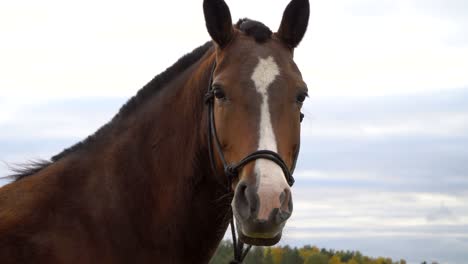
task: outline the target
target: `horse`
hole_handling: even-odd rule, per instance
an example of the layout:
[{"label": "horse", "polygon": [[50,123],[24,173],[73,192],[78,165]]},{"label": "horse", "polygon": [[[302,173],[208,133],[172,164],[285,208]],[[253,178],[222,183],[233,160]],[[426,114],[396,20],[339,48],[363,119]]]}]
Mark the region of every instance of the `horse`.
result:
[{"label": "horse", "polygon": [[0,259],[2,264],[23,263],[208,263],[234,216],[240,243],[252,245],[274,245],[280,240],[283,228],[293,209],[291,190],[292,174],[299,151],[301,107],[307,96],[307,87],[293,59],[294,51],[306,32],[309,16],[309,0],[292,0],[285,9],[279,29],[274,33],[265,25],[255,20],[243,19],[233,25],[228,5],[222,0],[204,0],[203,8],[206,25],[211,40],[181,58],[165,71],[155,77],[124,104],[112,120],[84,140],[52,157],[50,161],[41,161],[16,169],[13,181],[0,189]]}]

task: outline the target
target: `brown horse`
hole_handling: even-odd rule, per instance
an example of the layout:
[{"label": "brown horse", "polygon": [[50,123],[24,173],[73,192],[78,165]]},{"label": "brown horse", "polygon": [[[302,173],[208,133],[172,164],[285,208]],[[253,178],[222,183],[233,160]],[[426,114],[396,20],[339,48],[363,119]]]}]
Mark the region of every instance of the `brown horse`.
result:
[{"label": "brown horse", "polygon": [[[300,42],[306,30],[309,16],[309,4],[307,0],[292,0],[285,10],[279,30],[274,34],[262,23],[243,18],[233,27],[229,10],[224,0],[204,0],[204,11],[207,29],[213,40],[194,50],[151,81],[126,103],[111,121],[85,140],[53,157],[51,161],[33,164],[19,171],[14,182],[0,188],[0,263],[205,263],[209,261],[226,230],[231,216],[231,207],[237,223],[240,240],[255,245],[270,245],[278,242],[284,225],[292,210],[292,201],[287,174],[293,169],[299,148],[300,130],[300,110],[307,93],[306,86],[293,60],[293,50]],[[257,156],[236,167],[236,175],[229,180],[226,174],[225,164],[236,164],[253,151]]]}]

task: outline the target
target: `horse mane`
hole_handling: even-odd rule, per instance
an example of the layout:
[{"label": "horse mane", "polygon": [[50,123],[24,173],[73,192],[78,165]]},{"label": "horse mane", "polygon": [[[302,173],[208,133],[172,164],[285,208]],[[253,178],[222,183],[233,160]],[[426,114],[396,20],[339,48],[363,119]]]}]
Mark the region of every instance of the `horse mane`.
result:
[{"label": "horse mane", "polygon": [[27,163],[13,166],[10,169],[15,173],[6,177],[12,178],[16,181],[36,173],[71,153],[81,149],[95,140],[111,128],[116,121],[133,113],[137,107],[145,102],[154,96],[179,74],[187,69],[202,57],[213,45],[212,41],[209,41],[183,56],[175,63],[163,72],[156,76],[142,88],[138,91],[136,95],[131,98],[123,105],[115,116],[106,124],[99,128],[96,132],[85,139],[66,149],[51,158],[51,160],[45,160],[31,161]]},{"label": "horse mane", "polygon": [[[81,141],[64,150],[58,154],[54,155],[50,160],[38,160],[10,167],[14,174],[7,176],[8,178],[12,178],[16,181],[39,172],[43,169],[71,153],[81,149],[95,140],[107,131],[120,119],[126,117],[135,111],[138,106],[142,104],[155,95],[179,74],[188,68],[201,58],[213,45],[213,41],[209,41],[183,56],[175,63],[163,72],[156,76],[123,105],[115,116],[106,124],[101,127],[93,134]],[[253,37],[257,43],[262,43],[271,38],[272,32],[267,26],[260,22],[246,18],[238,20],[234,27],[249,36]]]}]

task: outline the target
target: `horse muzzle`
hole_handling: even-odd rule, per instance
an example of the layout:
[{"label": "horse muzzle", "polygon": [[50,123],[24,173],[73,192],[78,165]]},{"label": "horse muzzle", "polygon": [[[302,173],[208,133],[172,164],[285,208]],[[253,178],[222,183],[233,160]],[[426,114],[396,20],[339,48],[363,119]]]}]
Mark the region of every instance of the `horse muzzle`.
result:
[{"label": "horse muzzle", "polygon": [[289,186],[283,186],[283,188],[270,189],[268,192],[262,192],[254,185],[250,185],[245,182],[241,181],[236,188],[232,205],[233,213],[235,217],[238,229],[239,237],[243,242],[251,245],[262,246],[270,246],[276,244],[281,238],[282,231],[287,219],[291,216],[292,210],[292,198]]}]

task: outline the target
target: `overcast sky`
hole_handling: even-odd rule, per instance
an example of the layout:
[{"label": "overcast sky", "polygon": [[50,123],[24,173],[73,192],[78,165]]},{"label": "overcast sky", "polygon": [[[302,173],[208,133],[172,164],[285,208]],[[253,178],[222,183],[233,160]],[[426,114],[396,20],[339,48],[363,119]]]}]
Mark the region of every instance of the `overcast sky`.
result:
[{"label": "overcast sky", "polygon": [[[466,263],[468,249],[468,0],[312,0],[308,34],[295,53],[296,60],[310,89],[302,132],[302,150],[296,174],[297,182],[293,189],[295,212],[288,224],[282,243],[301,245],[305,243],[330,248],[359,250],[367,255],[403,258],[414,264],[424,260],[445,263]],[[125,101],[154,76],[172,64],[180,57],[210,39],[205,29],[200,1],[133,1],[76,1],[0,1],[0,161],[15,163],[36,158],[47,158],[92,133],[111,118]],[[265,0],[235,1],[228,1],[233,19],[248,17],[262,21],[274,30],[278,27],[282,13],[288,1]],[[0,166],[0,175],[8,174],[7,168]]]}]

